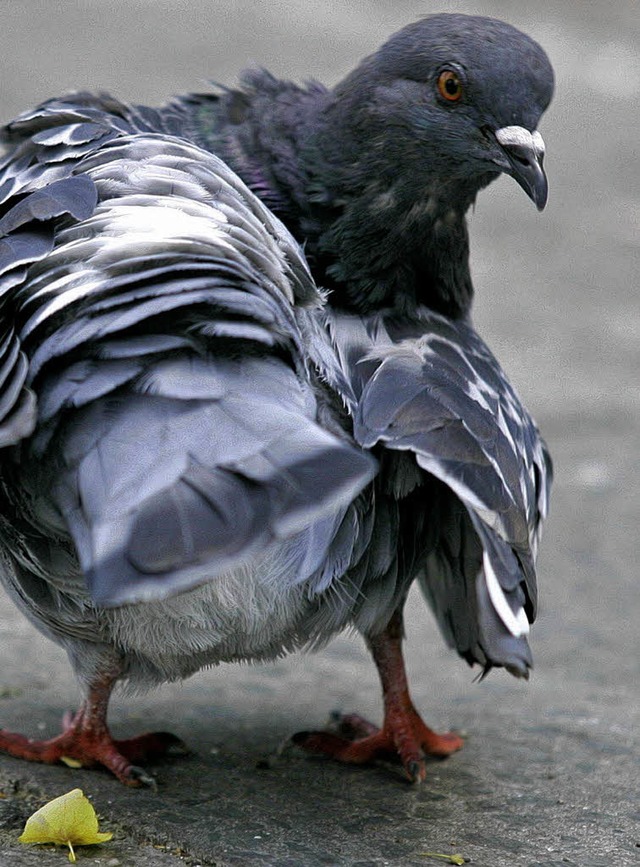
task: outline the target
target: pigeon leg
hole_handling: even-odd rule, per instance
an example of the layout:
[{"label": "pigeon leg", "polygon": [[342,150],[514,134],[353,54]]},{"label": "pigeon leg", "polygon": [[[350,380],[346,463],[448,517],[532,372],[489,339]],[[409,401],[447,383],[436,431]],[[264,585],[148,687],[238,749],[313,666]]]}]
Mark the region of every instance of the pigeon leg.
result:
[{"label": "pigeon leg", "polygon": [[0,730],[0,750],[19,758],[50,764],[67,761],[71,764],[79,763],[83,767],[104,766],[122,782],[129,786],[154,785],[155,781],[136,763],[183,747],[182,742],[169,732],[147,733],[130,739],[116,740],[112,738],[106,722],[108,704],[113,687],[117,679],[117,673],[110,672],[95,678],[90,684],[86,698],[76,713],[64,715],[62,732],[57,736],[47,740],[35,740],[16,733]]},{"label": "pigeon leg", "polygon": [[334,717],[336,731],[302,732],[294,736],[294,743],[311,752],[322,753],[347,763],[362,764],[381,758],[398,758],[411,782],[422,782],[426,775],[424,755],[445,757],[463,747],[463,741],[458,735],[451,733],[438,734],[426,726],[414,706],[409,692],[401,646],[403,636],[402,615],[397,611],[384,631],[368,639],[368,645],[377,667],[382,685],[384,705],[384,725],[380,730],[356,714]]}]

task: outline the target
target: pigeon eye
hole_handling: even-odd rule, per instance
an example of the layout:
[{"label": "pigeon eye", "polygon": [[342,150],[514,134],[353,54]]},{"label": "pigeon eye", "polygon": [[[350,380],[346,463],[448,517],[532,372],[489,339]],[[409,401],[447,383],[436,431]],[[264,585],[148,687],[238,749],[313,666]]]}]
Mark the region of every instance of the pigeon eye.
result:
[{"label": "pigeon eye", "polygon": [[458,74],[452,70],[448,69],[442,71],[439,76],[437,83],[438,91],[441,97],[450,102],[455,102],[461,99],[463,88],[462,82]]}]

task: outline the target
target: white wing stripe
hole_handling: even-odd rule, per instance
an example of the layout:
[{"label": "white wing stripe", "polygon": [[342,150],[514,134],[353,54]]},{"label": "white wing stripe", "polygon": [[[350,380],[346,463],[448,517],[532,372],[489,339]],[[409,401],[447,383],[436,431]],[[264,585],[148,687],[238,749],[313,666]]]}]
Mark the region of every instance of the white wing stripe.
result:
[{"label": "white wing stripe", "polygon": [[529,623],[523,608],[521,607],[516,614],[513,613],[503,592],[486,550],[483,555],[483,567],[486,584],[489,596],[496,612],[506,627],[513,636],[520,637],[529,633]]}]

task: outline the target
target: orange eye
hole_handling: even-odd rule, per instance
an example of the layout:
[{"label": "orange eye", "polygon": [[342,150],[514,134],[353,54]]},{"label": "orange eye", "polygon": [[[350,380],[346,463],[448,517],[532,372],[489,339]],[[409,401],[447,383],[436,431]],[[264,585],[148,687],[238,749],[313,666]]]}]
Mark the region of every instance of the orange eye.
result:
[{"label": "orange eye", "polygon": [[444,70],[439,75],[437,83],[438,91],[441,96],[448,101],[453,102],[460,100],[463,92],[463,88],[462,83],[458,74],[452,70]]}]

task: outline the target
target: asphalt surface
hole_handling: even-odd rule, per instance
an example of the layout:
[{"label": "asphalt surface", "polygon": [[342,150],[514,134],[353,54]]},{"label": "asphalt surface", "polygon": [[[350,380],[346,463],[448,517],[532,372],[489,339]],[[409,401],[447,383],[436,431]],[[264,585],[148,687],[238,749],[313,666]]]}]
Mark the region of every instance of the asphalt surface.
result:
[{"label": "asphalt surface", "polygon": [[[635,0],[587,4],[508,2],[326,2],[184,2],[0,1],[4,45],[0,57],[0,119],[73,87],[105,88],[131,100],[157,102],[176,92],[201,88],[205,79],[231,82],[240,68],[253,62],[285,77],[334,81],[393,31],[426,11],[453,10],[494,15],[522,27],[546,46],[558,74],[557,97],[542,125],[552,194],[546,211],[540,216],[513,182],[504,178],[481,196],[471,221],[476,324],[505,366],[541,426],[556,460],[556,483],[540,559],[541,611],[531,638],[537,666],[528,685],[497,671],[483,683],[443,645],[431,616],[417,594],[409,606],[407,657],[414,697],[430,725],[466,732],[466,749],[445,762],[432,762],[425,785],[411,788],[393,766],[351,769],[279,748],[291,732],[321,725],[333,707],[381,718],[376,674],[358,638],[341,637],[319,655],[299,655],[265,666],[224,666],[144,696],[113,698],[111,724],[122,737],[149,728],[172,730],[190,744],[194,754],[149,767],[158,779],[157,791],[127,790],[105,773],[32,765],[0,756],[0,866],[66,864],[64,851],[16,843],[26,816],[45,801],[79,786],[91,797],[113,842],[78,851],[78,863],[105,867],[199,865],[257,867],[423,865],[446,863],[426,855],[459,853],[477,867],[625,867],[640,863],[640,823],[638,527],[640,520],[639,260],[640,178],[637,156],[640,79],[640,18]],[[3,596],[0,612],[0,725],[38,735],[56,732],[63,711],[76,705],[79,696],[64,654],[35,631]]]}]

